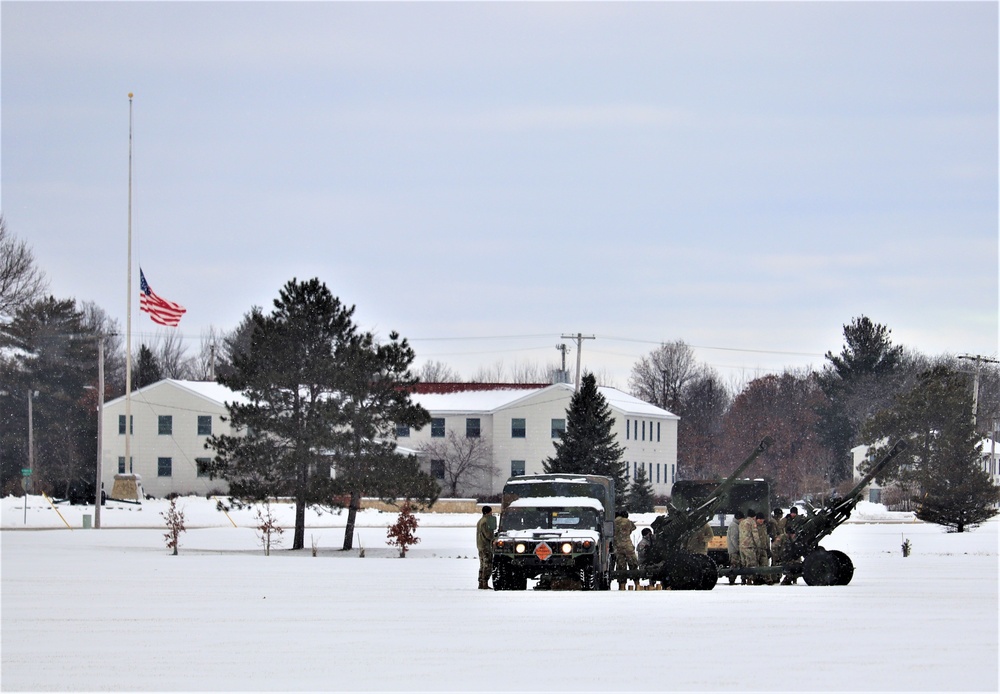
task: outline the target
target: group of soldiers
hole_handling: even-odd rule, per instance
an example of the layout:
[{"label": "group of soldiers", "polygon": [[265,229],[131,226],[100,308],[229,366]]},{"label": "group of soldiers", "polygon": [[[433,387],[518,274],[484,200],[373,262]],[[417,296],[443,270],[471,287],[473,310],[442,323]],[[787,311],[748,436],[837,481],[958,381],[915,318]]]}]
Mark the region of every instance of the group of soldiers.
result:
[{"label": "group of soldiers", "polygon": [[[802,558],[795,538],[803,519],[799,516],[797,507],[792,506],[787,517],[780,508],[775,508],[770,518],[749,508],[746,514],[737,510],[734,521],[729,525],[727,535],[727,550],[731,567],[736,569],[775,566],[793,567]],[[739,581],[743,584],[755,585],[778,583],[778,574],[764,575],[750,575],[742,574]],[[784,585],[797,583],[797,571],[786,571],[780,582]],[[730,575],[730,585],[736,582],[736,575]]]}]

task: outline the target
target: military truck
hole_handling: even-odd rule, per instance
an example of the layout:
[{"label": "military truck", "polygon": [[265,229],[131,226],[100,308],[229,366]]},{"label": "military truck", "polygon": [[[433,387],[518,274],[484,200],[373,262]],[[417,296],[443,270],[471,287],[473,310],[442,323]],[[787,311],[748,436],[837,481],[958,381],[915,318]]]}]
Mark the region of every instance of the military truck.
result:
[{"label": "military truck", "polygon": [[564,474],[542,474],[511,477],[504,486],[499,523],[493,546],[493,584],[495,590],[525,590],[529,579],[537,579],[536,589],[575,588],[586,590],[607,590],[611,587],[608,575],[613,528],[615,488],[613,479],[604,476]]},{"label": "military truck", "polygon": [[[730,523],[734,521],[734,515],[738,510],[745,514],[749,511],[770,513],[771,496],[768,482],[760,479],[743,479],[734,481],[731,487],[724,491],[715,512],[717,515],[709,522],[713,531],[713,537],[709,544],[708,554],[720,569],[729,566],[729,558],[727,544],[727,532]],[[695,508],[715,494],[720,482],[712,480],[683,480],[675,483],[671,490],[671,504],[680,508]]]}]

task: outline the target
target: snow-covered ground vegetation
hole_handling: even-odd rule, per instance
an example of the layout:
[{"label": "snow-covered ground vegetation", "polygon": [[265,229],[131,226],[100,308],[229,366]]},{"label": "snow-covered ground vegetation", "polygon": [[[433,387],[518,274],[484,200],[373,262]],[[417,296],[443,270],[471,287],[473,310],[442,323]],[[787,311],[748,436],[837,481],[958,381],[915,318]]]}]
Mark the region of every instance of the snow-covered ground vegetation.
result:
[{"label": "snow-covered ground vegetation", "polygon": [[[220,513],[212,501],[187,496],[176,501],[186,520],[177,557],[165,545],[164,501],[148,501],[139,506],[111,503],[102,510],[102,530],[82,529],[91,507],[58,505],[59,514],[41,497],[7,498],[2,502],[2,690],[231,690],[440,691],[998,691],[998,520],[956,535],[866,503],[823,544],[849,553],[857,568],[851,584],[840,587],[718,585],[712,592],[498,592],[477,590],[473,514],[419,514],[418,543],[403,558],[386,542],[386,529],[398,518],[394,513],[361,512],[354,551],[342,552],[344,514],[309,514],[304,551],[275,548],[265,557],[253,509]],[[291,506],[275,504],[271,508],[282,524],[291,524]],[[633,516],[640,528],[655,518],[650,514]],[[907,539],[913,549],[907,558],[900,548]]]}]

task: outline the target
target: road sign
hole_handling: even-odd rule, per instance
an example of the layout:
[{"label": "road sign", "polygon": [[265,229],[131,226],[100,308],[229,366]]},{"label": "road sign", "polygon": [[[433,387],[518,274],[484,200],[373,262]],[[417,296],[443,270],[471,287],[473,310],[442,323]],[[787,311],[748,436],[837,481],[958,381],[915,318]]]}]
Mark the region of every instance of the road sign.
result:
[{"label": "road sign", "polygon": [[33,469],[29,468],[22,468],[21,471],[22,476],[26,477],[31,475]]}]

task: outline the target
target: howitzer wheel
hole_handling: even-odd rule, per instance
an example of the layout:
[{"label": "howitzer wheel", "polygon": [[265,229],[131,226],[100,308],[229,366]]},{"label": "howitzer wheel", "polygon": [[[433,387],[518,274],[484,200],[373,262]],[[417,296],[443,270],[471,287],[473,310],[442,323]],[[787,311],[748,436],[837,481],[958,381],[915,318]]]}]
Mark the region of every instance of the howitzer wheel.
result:
[{"label": "howitzer wheel", "polygon": [[854,571],[854,566],[850,558],[844,553],[838,550],[830,550],[828,553],[833,557],[836,563],[836,568],[834,581],[833,585],[845,585],[849,584],[853,577]]},{"label": "howitzer wheel", "polygon": [[822,548],[818,548],[806,556],[803,563],[803,577],[806,583],[811,586],[825,586],[834,585],[838,576],[840,563],[834,555]]},{"label": "howitzer wheel", "polygon": [[712,590],[715,586],[718,580],[718,566],[712,558],[706,555],[694,554],[693,556],[699,566],[700,575],[698,584],[695,589],[702,590]]},{"label": "howitzer wheel", "polygon": [[698,558],[702,556],[688,553],[675,553],[668,558],[667,562],[668,566],[667,573],[669,587],[673,590],[699,590],[704,580],[703,576],[704,566]]}]

